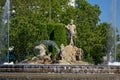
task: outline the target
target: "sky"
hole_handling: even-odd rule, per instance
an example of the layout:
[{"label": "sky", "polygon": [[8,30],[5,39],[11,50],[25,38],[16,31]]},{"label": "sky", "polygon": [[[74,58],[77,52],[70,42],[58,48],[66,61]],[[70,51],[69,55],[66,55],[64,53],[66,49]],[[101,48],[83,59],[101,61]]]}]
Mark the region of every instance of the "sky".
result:
[{"label": "sky", "polygon": [[[113,11],[112,6],[113,8],[112,4],[113,0],[87,0],[90,4],[95,5],[96,4],[100,7],[101,13],[102,14],[98,17],[102,20],[98,23],[105,22],[111,23],[113,19],[112,15],[113,17]],[[120,0],[116,0],[116,20],[115,24],[116,22],[116,27],[118,28],[119,34],[120,32]]]}]

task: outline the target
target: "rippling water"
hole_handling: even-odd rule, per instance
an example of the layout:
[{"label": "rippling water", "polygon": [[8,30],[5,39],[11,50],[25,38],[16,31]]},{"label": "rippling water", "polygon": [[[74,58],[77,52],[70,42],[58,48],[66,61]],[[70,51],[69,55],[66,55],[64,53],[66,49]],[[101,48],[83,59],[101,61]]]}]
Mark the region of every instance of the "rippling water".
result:
[{"label": "rippling water", "polygon": [[62,78],[56,79],[40,79],[36,78],[38,79],[32,78],[0,78],[0,80],[120,80],[119,78],[114,79],[116,78],[110,79],[112,78],[87,78],[75,79],[74,78],[72,79],[67,78],[67,79]]},{"label": "rippling water", "polygon": [[104,77],[97,77],[93,76],[95,77],[89,77],[75,78],[68,78],[70,77],[66,78],[62,78],[64,77],[58,78],[28,78],[30,77],[22,78],[0,78],[0,80],[120,80],[120,77],[106,77],[108,76]]}]

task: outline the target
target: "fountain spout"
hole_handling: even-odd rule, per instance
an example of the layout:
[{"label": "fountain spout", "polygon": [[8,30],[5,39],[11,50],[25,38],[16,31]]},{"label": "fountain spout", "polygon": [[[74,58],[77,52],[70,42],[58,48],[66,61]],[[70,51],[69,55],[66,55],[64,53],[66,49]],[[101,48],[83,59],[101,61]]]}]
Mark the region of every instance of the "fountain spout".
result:
[{"label": "fountain spout", "polygon": [[[10,23],[10,0],[6,0],[3,12],[2,13],[2,18],[0,22],[0,28],[1,26],[0,31],[0,54],[2,54],[7,51],[6,50],[8,51],[8,62],[9,62],[9,50],[8,50],[9,46],[9,37]],[[6,26],[7,24],[7,28]],[[4,61],[3,60],[3,62],[4,62]]]}]

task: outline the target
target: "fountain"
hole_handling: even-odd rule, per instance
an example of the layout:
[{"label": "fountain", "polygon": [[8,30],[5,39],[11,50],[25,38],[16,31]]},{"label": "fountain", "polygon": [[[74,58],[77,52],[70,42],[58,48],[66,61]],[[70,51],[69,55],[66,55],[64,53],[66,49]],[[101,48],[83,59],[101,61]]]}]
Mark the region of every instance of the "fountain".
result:
[{"label": "fountain", "polygon": [[117,62],[117,44],[118,46],[117,39],[117,24],[116,26],[117,22],[116,24],[117,20],[116,22],[117,18],[116,16],[117,16],[116,12],[117,4],[116,5],[117,1],[118,0],[113,0],[112,3],[112,15],[111,20],[112,22],[110,23],[112,23],[110,27],[112,28],[109,29],[110,33],[109,32],[110,37],[108,39],[108,44],[107,51],[108,49],[107,53],[108,51],[107,55],[107,59],[108,65],[120,66],[120,62]]},{"label": "fountain", "polygon": [[[5,5],[3,8],[4,8],[3,12],[2,13],[2,19],[0,21],[0,28],[1,26],[0,31],[0,56],[1,60],[0,63],[7,62],[5,61],[9,62],[9,49],[8,51],[9,45],[9,35],[10,23],[9,25],[10,21],[9,22],[10,14],[10,10],[9,12],[10,6],[10,0],[6,0]],[[6,57],[8,58],[6,60],[5,55],[7,55]],[[5,54],[5,53],[6,53],[7,54]]]},{"label": "fountain", "polygon": [[[59,48],[55,42],[48,40],[46,40],[40,41],[40,44],[51,45],[55,47],[57,51],[57,53],[61,53],[60,56],[61,54],[63,58],[63,62],[65,59],[66,63],[62,64],[39,64],[41,63],[33,64],[15,64],[13,65],[9,64],[9,65],[5,63],[7,65],[0,65],[0,79],[4,80],[8,80],[8,79],[13,80],[43,80],[41,79],[48,80],[46,79],[52,80],[56,79],[61,80],[62,77],[62,80],[72,80],[76,79],[76,80],[80,79],[85,80],[95,80],[99,79],[110,80],[115,80],[115,79],[119,80],[120,76],[119,78],[120,71],[120,67],[116,66],[107,66],[98,65],[100,66],[92,65],[84,65],[72,64],[75,63],[77,61],[76,57],[79,57],[78,61],[82,59],[81,58],[83,52],[81,48],[77,48],[75,45],[74,40],[73,42],[73,37],[75,37],[75,35],[71,35],[70,40],[70,44],[66,46],[65,47],[62,43],[60,50]],[[8,50],[9,46],[9,20],[10,14],[9,10],[10,4],[10,0],[6,0],[5,6],[4,9],[2,16],[2,19],[0,23],[0,30],[1,34],[0,35],[0,55],[4,54],[7,50],[8,52],[8,56],[8,60],[2,60],[1,64],[2,63],[6,61],[10,62],[9,61],[9,52]],[[39,58],[32,58],[32,60],[36,62],[35,60],[41,58],[37,57]],[[66,57],[66,52],[67,54],[68,57]],[[68,26],[67,29],[69,29]],[[38,45],[37,42],[36,45]],[[71,27],[70,25],[69,27]],[[1,57],[2,59],[2,56]],[[7,79],[6,78],[7,76]]]}]

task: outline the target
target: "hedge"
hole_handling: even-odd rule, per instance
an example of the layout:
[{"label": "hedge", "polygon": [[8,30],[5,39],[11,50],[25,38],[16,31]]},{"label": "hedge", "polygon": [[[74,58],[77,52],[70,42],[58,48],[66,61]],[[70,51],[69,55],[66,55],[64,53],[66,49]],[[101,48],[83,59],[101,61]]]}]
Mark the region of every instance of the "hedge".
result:
[{"label": "hedge", "polygon": [[[35,42],[40,42],[42,40],[50,40],[54,41],[59,47],[62,43],[65,45],[67,44],[67,36],[66,32],[67,33],[65,28],[63,24],[57,23],[49,23],[45,24],[43,23],[31,24],[28,25],[28,23],[20,24],[22,23],[18,24],[19,26],[16,25],[16,28],[15,26],[11,26],[10,41],[11,46],[15,46],[14,51],[14,52],[17,56],[17,60],[18,59],[21,57],[23,58],[21,59],[24,59],[26,55],[27,55],[28,56],[34,53],[29,53],[32,51],[29,51],[33,49],[29,48],[33,45],[34,45]],[[55,53],[54,46],[53,48],[53,53]],[[25,55],[25,56],[22,56],[20,55]]]}]

